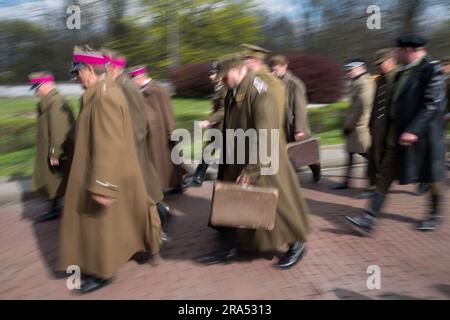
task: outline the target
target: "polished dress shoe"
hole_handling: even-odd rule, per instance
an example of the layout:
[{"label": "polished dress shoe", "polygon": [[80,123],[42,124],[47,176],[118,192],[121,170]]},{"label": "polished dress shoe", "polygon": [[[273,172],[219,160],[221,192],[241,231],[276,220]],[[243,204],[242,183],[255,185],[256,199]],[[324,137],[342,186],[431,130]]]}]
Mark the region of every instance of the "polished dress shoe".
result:
[{"label": "polished dress shoe", "polygon": [[38,217],[35,221],[35,223],[39,223],[48,221],[60,218],[61,214],[60,210],[56,209],[54,209]]},{"label": "polished dress shoe", "polygon": [[417,194],[420,195],[418,196],[423,195],[429,192],[430,191],[430,187],[428,183],[419,183],[419,185],[417,187]]},{"label": "polished dress shoe", "polygon": [[92,277],[90,277],[83,283],[78,291],[79,293],[83,294],[95,291],[109,284],[111,280],[107,279],[104,279]]},{"label": "polished dress shoe", "polygon": [[201,264],[210,265],[223,263],[227,263],[237,255],[237,249],[235,248],[230,248],[232,249],[220,250],[216,251],[206,255],[200,257],[196,259],[196,262]]},{"label": "polished dress shoe", "polygon": [[349,189],[349,184],[346,182],[339,184],[333,187],[334,190],[338,190]]},{"label": "polished dress shoe", "polygon": [[431,217],[427,219],[422,221],[418,224],[417,229],[420,231],[432,231],[436,229],[439,223],[439,219],[436,217]]},{"label": "polished dress shoe", "polygon": [[373,197],[374,195],[375,197],[376,191],[368,189],[369,190],[366,190],[360,193],[355,197],[358,199],[367,199]]},{"label": "polished dress shoe", "polygon": [[347,221],[351,223],[351,225],[357,227],[358,229],[363,231],[369,233],[373,230],[375,223],[374,224],[374,219],[371,215],[367,214],[358,217],[354,217],[346,216]]},{"label": "polished dress shoe", "polygon": [[164,231],[168,228],[169,222],[173,216],[173,215],[170,209],[167,205],[162,202],[158,202],[156,205],[159,217],[161,222],[161,226]]},{"label": "polished dress shoe", "polygon": [[184,188],[193,187],[201,187],[203,183],[203,179],[200,177],[196,176],[192,176],[187,179],[186,180],[183,186]]},{"label": "polished dress shoe", "polygon": [[291,268],[299,262],[306,252],[306,244],[303,242],[297,241],[292,245],[291,245],[289,249],[286,253],[283,258],[282,257],[276,266],[283,269],[287,269]]},{"label": "polished dress shoe", "polygon": [[164,196],[167,196],[179,194],[183,193],[185,189],[184,184],[179,184],[181,185],[171,188],[170,188],[167,190],[166,190],[163,192]]}]

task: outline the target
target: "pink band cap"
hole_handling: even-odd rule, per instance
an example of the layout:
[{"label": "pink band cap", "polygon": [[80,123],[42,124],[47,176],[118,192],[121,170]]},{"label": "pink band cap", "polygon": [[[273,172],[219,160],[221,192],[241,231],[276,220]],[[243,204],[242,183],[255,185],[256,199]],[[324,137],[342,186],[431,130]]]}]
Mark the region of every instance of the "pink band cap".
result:
[{"label": "pink band cap", "polygon": [[147,72],[147,68],[146,67],[143,67],[136,69],[129,72],[129,75],[132,76],[137,76],[143,74]]},{"label": "pink band cap", "polygon": [[73,58],[74,62],[78,62],[83,63],[94,65],[102,65],[106,63],[107,61],[105,57],[99,55],[95,55],[82,53],[83,54],[74,54]]},{"label": "pink band cap", "polygon": [[125,68],[127,64],[127,63],[126,59],[110,59],[108,60],[112,63],[111,64],[121,67]]},{"label": "pink band cap", "polygon": [[40,77],[34,78],[30,80],[30,84],[38,84],[51,81],[54,81],[54,77],[52,76],[49,76],[45,77]]}]

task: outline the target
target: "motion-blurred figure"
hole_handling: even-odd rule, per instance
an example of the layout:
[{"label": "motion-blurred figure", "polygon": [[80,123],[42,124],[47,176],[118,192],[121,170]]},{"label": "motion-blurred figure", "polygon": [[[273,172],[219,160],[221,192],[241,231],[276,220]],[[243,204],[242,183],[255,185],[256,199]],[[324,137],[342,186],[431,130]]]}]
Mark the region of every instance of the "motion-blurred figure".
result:
[{"label": "motion-blurred figure", "polygon": [[149,156],[151,157],[160,181],[163,190],[170,193],[174,193],[181,192],[183,188],[181,186],[183,179],[182,177],[184,172],[182,167],[173,163],[171,159],[171,147],[172,143],[170,139],[172,133],[176,128],[175,119],[170,99],[170,94],[168,90],[154,81],[153,79],[149,77],[145,66],[136,66],[129,69],[128,73],[134,83],[140,90],[144,100],[144,108],[150,131],[150,137],[148,142]]},{"label": "motion-blurred figure", "polygon": [[[207,128],[216,129],[222,131],[223,126],[224,112],[224,101],[227,91],[226,87],[223,84],[221,79],[217,77],[217,62],[213,62],[210,74],[210,79],[214,85],[214,94],[212,98],[212,106],[211,113],[208,119],[201,123],[201,127],[204,129],[209,129]],[[201,186],[205,178],[207,170],[210,165],[204,161],[198,165],[193,176],[186,179],[185,187],[194,186]],[[212,141],[208,141],[206,144],[210,143]]]},{"label": "motion-blurred figure", "polygon": [[347,174],[344,182],[333,188],[336,189],[346,189],[350,187],[350,182],[354,157],[356,153],[367,159],[369,150],[371,144],[371,140],[369,128],[369,122],[373,104],[374,91],[375,87],[371,76],[368,72],[365,62],[359,58],[355,58],[347,61],[343,67],[352,82],[351,87],[351,106],[347,113],[346,119],[344,125],[343,132],[346,138],[346,150],[348,154]]},{"label": "motion-blurred figure", "polygon": [[69,178],[61,227],[60,254],[60,268],[65,271],[71,265],[79,266],[82,274],[89,276],[78,291],[85,293],[98,289],[108,284],[114,273],[136,253],[146,251],[155,254],[159,252],[161,241],[161,226],[154,200],[147,195],[144,179],[135,148],[132,123],[127,101],[121,89],[116,82],[106,77],[106,60],[102,53],[93,51],[86,52],[75,48],[71,72],[75,75],[85,90],[81,100],[82,106],[77,125],[73,163]]},{"label": "motion-blurred figure", "polygon": [[429,57],[425,48],[426,40],[416,35],[400,37],[397,42],[399,61],[405,66],[397,76],[395,81],[390,115],[394,122],[395,130],[394,138],[391,143],[395,142],[395,156],[392,156],[392,165],[397,168],[396,174],[384,177],[378,187],[377,193],[371,200],[371,205],[364,216],[358,217],[346,217],[352,224],[362,230],[369,232],[373,230],[375,220],[379,215],[385,200],[387,191],[394,180],[398,179],[400,184],[429,183],[431,191],[430,212],[429,217],[419,223],[418,230],[435,230],[440,220],[443,187],[442,182],[446,175],[445,166],[445,143],[443,119],[447,105],[446,96],[446,85],[445,78],[440,65]]},{"label": "motion-blurred figure", "polygon": [[[280,246],[288,244],[289,249],[276,265],[280,268],[289,268],[294,266],[306,252],[306,239],[309,231],[308,208],[302,196],[298,180],[287,156],[286,143],[280,133],[278,150],[279,171],[272,175],[261,175],[261,169],[264,165],[258,161],[255,165],[248,162],[244,164],[219,164],[218,180],[238,183],[277,188],[279,192],[275,224],[275,228],[271,231],[261,229],[251,230],[238,230],[234,228],[219,228],[219,242],[217,251],[199,258],[198,263],[211,264],[227,262],[235,256],[238,244],[242,244],[248,249],[263,251],[277,250]],[[281,82],[272,77],[273,81],[263,80],[248,70],[241,54],[232,54],[222,58],[219,62],[219,77],[223,78],[228,90],[225,100],[225,113],[223,129],[259,130],[264,129],[269,131],[267,141],[270,141],[270,130],[282,130],[278,110],[284,107],[285,89]],[[224,133],[223,149],[232,153],[225,156],[232,159],[237,155],[235,143],[227,140]],[[245,154],[250,155],[253,149],[247,144],[245,148]]]},{"label": "motion-blurred figure", "polygon": [[375,53],[375,63],[380,74],[376,80],[376,89],[372,112],[369,125],[372,142],[369,154],[368,174],[373,188],[360,195],[360,198],[367,198],[376,195],[376,184],[381,193],[387,194],[391,179],[395,179],[396,174],[395,147],[396,149],[395,129],[391,112],[391,103],[393,92],[393,87],[395,78],[398,72],[396,53],[395,48],[384,48]]},{"label": "motion-blurred figure", "polygon": [[[307,101],[306,88],[302,80],[292,74],[288,67],[289,64],[285,56],[278,55],[271,58],[270,65],[274,75],[284,83],[286,90],[286,107],[285,134],[288,143],[305,140],[311,137],[311,133],[307,113]],[[316,183],[321,179],[321,167],[320,163],[309,165],[309,166],[313,174],[313,178]]]},{"label": "motion-blurred figure", "polygon": [[[450,121],[450,57],[448,57],[442,60],[442,65],[443,63],[442,69],[447,79],[447,112],[444,118],[444,122],[447,126]],[[446,165],[447,169],[450,170],[450,164],[447,160]]]},{"label": "motion-blurred figure", "polygon": [[29,80],[36,95],[40,100],[37,106],[37,120],[36,153],[32,183],[33,183],[33,189],[40,195],[48,199],[50,210],[38,218],[35,222],[41,222],[57,218],[61,215],[62,199],[64,195],[71,164],[73,153],[73,127],[75,122],[72,110],[69,104],[64,97],[59,94],[55,86],[54,78],[52,74],[48,72],[38,72],[29,75]]},{"label": "motion-blurred figure", "polygon": [[162,202],[164,196],[162,186],[156,168],[157,168],[154,157],[150,156],[149,142],[152,138],[153,133],[149,127],[148,120],[146,116],[146,105],[141,93],[138,88],[129,77],[125,70],[126,64],[126,58],[116,52],[108,49],[103,49],[102,51],[108,61],[106,65],[107,77],[116,82],[122,90],[127,100],[129,111],[132,121],[134,132],[134,136],[137,154],[148,194],[157,204],[158,213],[159,213],[163,229],[166,229],[169,220],[172,215],[168,206]]}]

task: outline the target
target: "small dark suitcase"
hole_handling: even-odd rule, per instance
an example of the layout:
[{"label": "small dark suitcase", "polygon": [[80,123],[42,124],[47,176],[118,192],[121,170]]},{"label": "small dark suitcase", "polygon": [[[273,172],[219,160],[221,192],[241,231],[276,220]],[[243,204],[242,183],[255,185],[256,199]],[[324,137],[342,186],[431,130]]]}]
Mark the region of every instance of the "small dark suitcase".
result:
[{"label": "small dark suitcase", "polygon": [[288,157],[295,169],[299,169],[305,166],[316,164],[320,163],[320,151],[319,140],[315,138],[310,138],[304,141],[289,143],[288,142],[287,147]]},{"label": "small dark suitcase", "polygon": [[216,181],[214,187],[211,210],[210,221],[210,225],[214,226],[229,227],[248,229],[258,229],[273,230],[275,223],[275,218],[278,196],[278,190],[274,188],[258,187],[250,185],[242,186],[235,183],[231,183]]}]

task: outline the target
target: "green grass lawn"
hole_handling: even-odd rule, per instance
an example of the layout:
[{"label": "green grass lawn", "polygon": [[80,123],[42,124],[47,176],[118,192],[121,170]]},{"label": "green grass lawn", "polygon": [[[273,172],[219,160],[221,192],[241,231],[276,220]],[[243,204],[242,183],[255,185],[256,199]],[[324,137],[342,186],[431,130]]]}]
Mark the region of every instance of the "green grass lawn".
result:
[{"label": "green grass lawn", "polygon": [[[34,158],[35,132],[35,111],[37,99],[33,98],[20,98],[14,99],[4,98],[0,98],[0,176],[26,176],[31,175],[32,171]],[[322,145],[337,144],[342,143],[341,131],[340,127],[347,107],[347,103],[335,103],[327,107],[308,110],[312,130],[315,136],[320,137]],[[189,99],[173,98],[172,102],[176,119],[177,128],[184,128],[192,132],[194,129],[194,121],[200,121],[205,119],[209,115],[210,109],[210,101],[205,99]],[[79,99],[71,99],[70,102],[75,115],[78,115],[79,105]],[[194,141],[197,151],[195,155],[193,151],[192,156],[198,156],[199,150],[201,153],[201,141]]]}]

